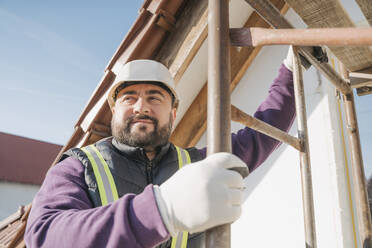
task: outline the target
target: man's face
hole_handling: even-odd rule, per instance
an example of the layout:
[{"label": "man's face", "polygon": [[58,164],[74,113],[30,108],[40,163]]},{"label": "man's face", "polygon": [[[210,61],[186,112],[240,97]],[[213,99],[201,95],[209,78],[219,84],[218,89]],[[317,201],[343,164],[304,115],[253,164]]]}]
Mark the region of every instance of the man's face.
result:
[{"label": "man's face", "polygon": [[112,110],[113,115],[111,125],[113,137],[120,142],[132,146],[145,148],[147,150],[153,150],[158,146],[166,144],[168,141],[176,114],[176,109],[172,107],[172,98],[168,92],[159,86],[151,84],[134,84],[123,89],[118,93],[116,102]]}]

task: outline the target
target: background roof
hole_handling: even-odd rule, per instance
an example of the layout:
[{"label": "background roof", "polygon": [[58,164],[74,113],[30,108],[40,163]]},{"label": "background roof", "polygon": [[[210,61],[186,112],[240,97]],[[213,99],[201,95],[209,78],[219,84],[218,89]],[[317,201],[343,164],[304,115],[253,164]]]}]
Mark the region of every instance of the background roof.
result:
[{"label": "background roof", "polygon": [[40,141],[4,133],[0,132],[0,180],[23,183],[36,184],[41,184],[44,177],[48,169],[51,165],[62,146]]}]

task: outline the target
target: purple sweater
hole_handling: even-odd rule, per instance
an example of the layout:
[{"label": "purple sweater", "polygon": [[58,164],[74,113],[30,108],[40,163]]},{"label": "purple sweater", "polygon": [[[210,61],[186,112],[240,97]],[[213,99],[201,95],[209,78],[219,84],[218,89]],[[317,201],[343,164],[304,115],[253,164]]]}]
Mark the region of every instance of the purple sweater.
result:
[{"label": "purple sweater", "polygon": [[[78,160],[69,157],[50,169],[39,191],[34,199],[32,210],[28,219],[25,237],[27,247],[139,247],[153,247],[167,240],[170,236],[162,220],[155,201],[152,185],[148,185],[142,193],[137,195],[131,194],[125,195],[118,200],[105,206],[93,208],[93,204],[89,199],[87,186],[84,180],[84,168]],[[255,113],[255,117],[260,119],[284,131],[288,131],[294,119],[295,113],[293,90],[292,73],[282,65],[279,71],[279,75],[274,81],[269,91],[269,95]],[[232,145],[233,153],[245,161],[251,171],[258,167],[271,153],[279,144],[279,142],[265,135],[248,128],[244,128],[232,135]],[[205,156],[206,147],[199,151]]]}]

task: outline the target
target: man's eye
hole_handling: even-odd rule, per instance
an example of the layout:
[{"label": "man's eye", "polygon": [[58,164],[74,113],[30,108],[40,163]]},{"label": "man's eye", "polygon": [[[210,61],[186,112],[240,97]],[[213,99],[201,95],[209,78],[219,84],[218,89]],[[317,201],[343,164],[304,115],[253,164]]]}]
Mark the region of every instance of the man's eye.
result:
[{"label": "man's eye", "polygon": [[135,101],[135,97],[131,96],[126,96],[124,97],[123,98],[123,102],[134,102]]},{"label": "man's eye", "polygon": [[149,100],[153,102],[161,102],[161,99],[157,97],[149,97]]}]

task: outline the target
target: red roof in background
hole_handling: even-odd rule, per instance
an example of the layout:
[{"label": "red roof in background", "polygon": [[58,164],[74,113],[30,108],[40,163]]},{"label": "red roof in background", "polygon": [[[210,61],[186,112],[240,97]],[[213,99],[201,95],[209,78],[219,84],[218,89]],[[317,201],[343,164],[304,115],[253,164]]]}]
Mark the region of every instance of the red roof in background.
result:
[{"label": "red roof in background", "polygon": [[62,146],[54,144],[18,136],[0,132],[0,180],[3,180],[22,183],[37,184],[41,184],[48,169],[56,157]]}]

